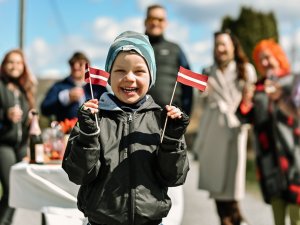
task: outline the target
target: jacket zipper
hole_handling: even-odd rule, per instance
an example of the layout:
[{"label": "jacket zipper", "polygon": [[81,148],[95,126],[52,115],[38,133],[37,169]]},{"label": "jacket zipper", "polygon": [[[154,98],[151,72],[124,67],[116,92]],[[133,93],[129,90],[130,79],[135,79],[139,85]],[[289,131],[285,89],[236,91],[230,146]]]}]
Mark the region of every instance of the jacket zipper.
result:
[{"label": "jacket zipper", "polygon": [[[129,154],[128,153],[129,166],[129,179],[130,197],[130,206],[129,219],[129,223],[130,225],[134,225],[135,215],[135,189],[133,188],[134,180],[133,182],[134,176],[131,175],[131,173],[134,169],[132,164],[131,162],[131,158],[132,152],[131,145],[128,146]],[[128,121],[129,129],[128,134],[130,134],[132,133],[133,117],[134,113],[130,113],[128,116]]]}]

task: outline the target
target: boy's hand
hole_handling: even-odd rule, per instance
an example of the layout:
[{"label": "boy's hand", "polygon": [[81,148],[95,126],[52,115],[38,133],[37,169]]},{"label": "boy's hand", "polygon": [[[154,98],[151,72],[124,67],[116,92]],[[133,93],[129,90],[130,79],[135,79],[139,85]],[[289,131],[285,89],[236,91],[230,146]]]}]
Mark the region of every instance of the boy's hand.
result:
[{"label": "boy's hand", "polygon": [[81,130],[86,133],[93,133],[97,131],[97,127],[95,119],[95,114],[97,117],[98,110],[99,112],[98,105],[98,100],[96,99],[91,99],[83,104],[79,109],[78,112],[78,121],[80,130]]},{"label": "boy's hand", "polygon": [[163,124],[167,115],[169,117],[166,128],[165,133],[166,136],[177,139],[182,138],[180,137],[184,134],[189,123],[189,117],[178,108],[174,106],[171,106],[167,105],[163,111],[163,119],[164,117]]},{"label": "boy's hand", "polygon": [[92,114],[98,113],[99,109],[98,110],[99,104],[99,103],[98,99],[91,99],[87,101],[80,107],[84,109],[84,110],[88,110],[89,109]]}]

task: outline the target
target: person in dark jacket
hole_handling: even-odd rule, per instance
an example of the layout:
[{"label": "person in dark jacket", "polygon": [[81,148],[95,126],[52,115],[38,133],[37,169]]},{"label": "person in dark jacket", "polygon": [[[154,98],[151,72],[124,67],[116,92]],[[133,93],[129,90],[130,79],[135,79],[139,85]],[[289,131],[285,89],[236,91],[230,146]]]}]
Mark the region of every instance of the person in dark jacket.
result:
[{"label": "person in dark jacket", "polygon": [[30,110],[35,107],[34,93],[36,88],[36,80],[30,72],[25,60],[23,52],[17,48],[6,53],[1,64],[0,73],[0,182],[2,186],[2,194],[0,202],[0,225],[8,225],[12,223],[12,218],[14,213],[14,209],[8,206],[9,194],[9,175],[11,166],[22,160],[26,155],[27,144],[30,120],[29,115]]},{"label": "person in dark jacket", "polygon": [[281,85],[277,82],[276,81],[271,85],[274,86],[276,91],[273,93],[269,94],[269,97],[277,102],[280,109],[287,115],[291,117],[297,121],[300,117],[300,73],[299,75],[298,73],[293,75],[292,87],[292,91],[290,95],[287,96],[285,95]]},{"label": "person in dark jacket", "polygon": [[[165,35],[164,34],[168,24],[167,17],[167,11],[165,7],[156,3],[147,7],[146,17],[144,22],[145,26],[145,32],[148,36],[151,44],[154,50],[157,68],[157,80],[155,86],[150,90],[149,94],[152,96],[156,103],[162,107],[170,103],[171,98],[180,65],[181,66],[189,70],[190,68],[188,61],[182,49],[178,44],[165,39]],[[179,186],[177,187],[169,188],[169,195],[174,201],[171,211],[167,218],[162,222],[166,225],[180,225],[182,220],[184,208],[184,202],[183,187]],[[177,87],[174,95],[173,104],[181,109],[190,116],[192,112],[193,94],[193,88],[189,86],[179,83],[177,83]]]},{"label": "person in dark jacket", "polygon": [[[50,88],[41,104],[41,111],[43,115],[50,117],[54,116],[53,120],[62,121],[66,119],[73,119],[77,117],[77,108],[87,100],[91,98],[90,86],[86,84],[84,80],[85,72],[85,65],[90,62],[86,55],[81,52],[75,52],[69,61],[71,73],[69,76],[64,79],[57,82]],[[94,95],[96,97],[98,97],[107,90],[101,86],[93,85]]]},{"label": "person in dark jacket", "polygon": [[[93,99],[84,103],[78,112],[78,126],[75,126],[71,133],[62,165],[72,182],[81,185],[78,195],[78,207],[88,219],[91,225],[105,224],[110,225],[159,225],[163,217],[167,216],[171,205],[171,201],[167,194],[168,187],[184,184],[189,168],[186,146],[184,139],[184,134],[190,118],[178,108],[173,106],[167,106],[163,109],[155,103],[151,96],[146,94],[150,88],[154,85],[156,77],[156,68],[153,50],[146,35],[130,31],[126,31],[118,36],[110,47],[106,61],[105,70],[111,74],[110,81],[113,94],[104,93],[99,100]],[[161,142],[161,135],[166,116],[168,120],[164,136]]]},{"label": "person in dark jacket", "polygon": [[[167,13],[165,8],[161,5],[156,4],[148,7],[145,22],[144,22],[146,31],[145,32],[149,39],[154,51],[157,68],[157,81],[154,87],[150,91],[149,93],[160,106],[163,107],[170,102],[178,71],[180,66],[190,70],[190,67],[186,57],[179,45],[173,42],[166,40],[164,36],[164,33],[167,26]],[[180,83],[176,89],[173,103],[189,115],[191,114],[193,99],[193,88],[189,86]],[[160,93],[166,93],[163,95]]]},{"label": "person in dark jacket", "polygon": [[[299,125],[298,120],[281,108],[281,102],[293,95],[292,94],[294,77],[290,70],[290,65],[286,56],[280,45],[271,39],[264,39],[257,43],[253,52],[253,58],[256,66],[261,75],[261,79],[256,84],[253,95],[250,90],[244,94],[243,100],[241,106],[240,113],[245,117],[253,124],[254,142],[258,178],[264,200],[272,206],[275,225],[285,225],[286,212],[289,212],[291,224],[295,225],[300,223],[300,183],[299,154],[300,150],[299,145]],[[282,99],[279,99],[280,95]]]}]

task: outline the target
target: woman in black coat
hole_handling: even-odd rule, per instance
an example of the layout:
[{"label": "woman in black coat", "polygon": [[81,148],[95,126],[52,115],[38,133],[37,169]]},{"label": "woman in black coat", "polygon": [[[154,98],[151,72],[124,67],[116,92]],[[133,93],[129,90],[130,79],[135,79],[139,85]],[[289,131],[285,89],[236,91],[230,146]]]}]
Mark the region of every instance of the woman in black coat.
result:
[{"label": "woman in black coat", "polygon": [[34,108],[35,104],[34,99],[34,92],[36,84],[36,81],[29,71],[25,62],[24,53],[20,50],[16,49],[10,51],[5,55],[1,64],[0,73],[0,182],[2,186],[2,196],[0,202],[0,225],[7,225],[11,224],[14,210],[8,206],[9,192],[9,174],[11,166],[25,158],[27,145],[29,125],[29,111]]},{"label": "woman in black coat", "polygon": [[[281,107],[281,102],[292,95],[294,77],[291,73],[288,60],[282,49],[274,40],[268,39],[259,42],[254,49],[253,58],[256,66],[261,75],[261,79],[256,84],[254,93],[251,93],[250,89],[244,93],[244,97],[240,109],[240,113],[246,118],[250,119],[253,125],[254,137],[254,146],[256,155],[257,173],[260,185],[265,202],[271,204],[273,210],[274,220],[276,225],[281,225],[285,224],[285,216],[288,211],[292,225],[300,224],[300,182],[299,155],[300,151],[299,146],[299,126],[298,121]],[[282,99],[278,100],[281,95]]]}]

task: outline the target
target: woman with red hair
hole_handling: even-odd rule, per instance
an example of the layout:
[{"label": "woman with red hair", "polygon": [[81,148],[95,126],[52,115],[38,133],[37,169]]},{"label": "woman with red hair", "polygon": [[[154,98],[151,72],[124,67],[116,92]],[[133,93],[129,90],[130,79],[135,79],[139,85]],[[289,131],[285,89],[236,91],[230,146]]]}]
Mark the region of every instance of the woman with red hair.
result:
[{"label": "woman with red hair", "polygon": [[259,42],[255,47],[253,53],[253,57],[255,65],[261,76],[260,80],[257,82],[253,94],[248,88],[248,93],[245,92],[240,109],[240,113],[243,117],[248,119],[253,125],[257,170],[257,175],[265,202],[272,205],[274,220],[276,225],[284,225],[286,212],[288,211],[291,219],[291,225],[300,224],[300,172],[299,167],[300,163],[297,155],[299,150],[297,146],[299,141],[298,123],[289,115],[284,112],[281,107],[278,100],[279,96],[291,96],[294,76],[291,75],[289,62],[281,46],[272,39],[266,39]]},{"label": "woman with red hair", "polygon": [[263,76],[267,74],[272,70],[276,75],[280,77],[286,75],[290,74],[290,65],[286,56],[286,55],[280,45],[279,45],[272,39],[267,39],[260,41],[255,47],[253,51],[253,59],[257,69],[259,73]]},{"label": "woman with red hair", "polygon": [[29,111],[35,107],[34,93],[36,85],[36,81],[29,71],[28,67],[25,62],[25,58],[23,52],[18,49],[10,51],[5,55],[1,64],[0,73],[0,181],[3,193],[0,202],[0,225],[11,225],[14,212],[14,210],[8,206],[9,192],[9,174],[11,166],[20,161],[26,154],[28,135],[30,121],[29,120]]}]

